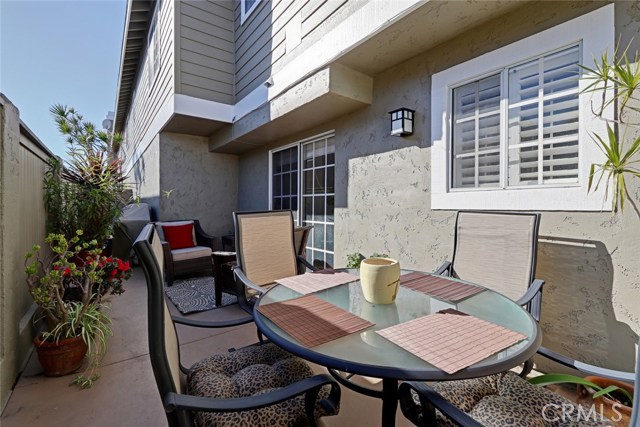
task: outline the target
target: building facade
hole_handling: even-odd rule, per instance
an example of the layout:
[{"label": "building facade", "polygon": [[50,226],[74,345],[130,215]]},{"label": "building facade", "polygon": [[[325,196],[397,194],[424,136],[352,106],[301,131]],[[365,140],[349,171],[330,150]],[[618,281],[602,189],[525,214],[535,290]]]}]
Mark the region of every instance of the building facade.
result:
[{"label": "building facade", "polygon": [[[115,127],[125,132],[124,160],[138,195],[152,204],[161,220],[189,216],[199,218],[209,233],[221,235],[232,231],[232,210],[293,209],[298,222],[314,225],[306,253],[316,265],[345,266],[347,254],[382,252],[400,260],[402,267],[431,271],[452,254],[455,211],[465,209],[531,211],[542,213],[537,275],[546,281],[541,324],[547,346],[586,361],[613,368],[633,370],[640,319],[640,218],[631,208],[612,216],[603,185],[597,191],[587,192],[589,167],[602,158],[590,135],[604,131],[605,123],[593,115],[593,96],[582,91],[588,84],[584,70],[605,52],[613,53],[617,43],[639,49],[640,9],[637,2],[508,2],[307,0],[169,1],[146,2],[129,0]],[[400,108],[414,109],[413,135],[391,136],[389,111]],[[640,199],[638,180],[629,184],[631,196]]]}]

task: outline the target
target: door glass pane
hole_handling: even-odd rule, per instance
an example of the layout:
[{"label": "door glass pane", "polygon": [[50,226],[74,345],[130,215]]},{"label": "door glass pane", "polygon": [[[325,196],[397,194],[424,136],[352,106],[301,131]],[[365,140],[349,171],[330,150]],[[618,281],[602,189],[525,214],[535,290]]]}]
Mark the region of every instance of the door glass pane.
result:
[{"label": "door glass pane", "polygon": [[313,192],[313,170],[308,170],[304,172],[304,193],[307,194],[312,194]]},{"label": "door glass pane", "polygon": [[334,164],[335,162],[335,147],[334,138],[332,137],[327,139],[327,164]]},{"label": "door glass pane", "polygon": [[326,221],[329,223],[334,223],[334,196],[327,196],[326,201]]},{"label": "door glass pane", "polygon": [[321,196],[319,197],[314,197],[314,221],[320,222],[324,222],[325,220],[325,207],[324,205],[325,201],[325,197]]},{"label": "door glass pane", "polygon": [[309,243],[308,255],[311,250],[314,266],[322,267],[328,264],[328,257],[333,255],[333,237],[335,174],[335,144],[332,138],[305,143],[302,147],[305,161],[302,183],[304,202],[302,217],[305,224],[313,225],[313,231]]},{"label": "door glass pane", "polygon": [[325,169],[323,168],[319,168],[314,170],[314,191],[313,189],[314,194],[320,194],[325,193]]},{"label": "door glass pane", "polygon": [[272,173],[271,177],[272,183],[272,198],[271,203],[272,209],[278,210],[281,209],[291,209],[294,213],[294,218],[297,218],[297,203],[292,203],[297,195],[297,188],[298,172],[297,167],[298,147],[294,146],[283,150],[272,153]]},{"label": "door glass pane", "polygon": [[313,144],[308,144],[303,147],[304,153],[304,164],[303,166],[305,169],[314,167],[313,166]]},{"label": "door glass pane", "polygon": [[315,154],[315,160],[314,167],[323,166],[325,165],[326,145],[325,140],[323,140],[315,143],[315,150],[314,148]]},{"label": "door glass pane", "polygon": [[332,225],[327,225],[326,228],[326,235],[325,233],[326,239],[326,250],[332,252],[333,252],[334,248],[334,226]]},{"label": "door glass pane", "polygon": [[304,197],[303,218],[305,224],[311,224],[313,220],[313,197],[306,196]]},{"label": "door glass pane", "polygon": [[326,170],[326,181],[327,185],[326,190],[327,193],[333,193],[335,192],[334,183],[334,176],[335,172],[334,171],[334,167],[332,166],[333,167],[328,167]]},{"label": "door glass pane", "polygon": [[314,230],[313,237],[313,247],[315,248],[324,249],[324,226],[320,224],[315,224],[313,230]]}]

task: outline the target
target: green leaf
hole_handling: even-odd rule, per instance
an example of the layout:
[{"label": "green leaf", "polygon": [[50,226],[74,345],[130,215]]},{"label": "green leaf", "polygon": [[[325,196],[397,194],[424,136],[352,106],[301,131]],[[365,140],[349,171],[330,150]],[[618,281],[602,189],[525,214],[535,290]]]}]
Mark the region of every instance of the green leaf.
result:
[{"label": "green leaf", "polygon": [[553,373],[551,374],[546,374],[542,375],[529,379],[529,383],[541,386],[545,386],[555,384],[565,383],[569,383],[580,384],[591,388],[595,390],[601,390],[601,387],[583,378],[574,375],[566,374]]}]

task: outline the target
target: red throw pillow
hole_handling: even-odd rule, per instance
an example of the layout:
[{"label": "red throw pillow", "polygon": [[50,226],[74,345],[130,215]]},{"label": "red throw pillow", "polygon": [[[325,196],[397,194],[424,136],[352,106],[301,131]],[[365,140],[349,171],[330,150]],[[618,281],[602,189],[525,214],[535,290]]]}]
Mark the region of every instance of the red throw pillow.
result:
[{"label": "red throw pillow", "polygon": [[164,225],[162,226],[166,241],[169,243],[171,250],[194,247],[193,232],[194,223],[188,223],[190,224],[168,226]]}]

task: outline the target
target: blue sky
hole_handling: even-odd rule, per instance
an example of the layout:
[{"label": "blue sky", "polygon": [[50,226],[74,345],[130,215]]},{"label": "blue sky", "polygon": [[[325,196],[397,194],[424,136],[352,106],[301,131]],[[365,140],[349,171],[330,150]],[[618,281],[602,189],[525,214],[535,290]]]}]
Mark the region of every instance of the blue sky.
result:
[{"label": "blue sky", "polygon": [[63,104],[75,107],[87,119],[100,126],[108,111],[114,111],[126,6],[126,0],[79,0],[71,1],[49,0],[0,0],[0,90],[19,109],[22,121],[55,153],[62,156],[66,150],[64,138],[60,136],[48,110],[52,104]]}]

